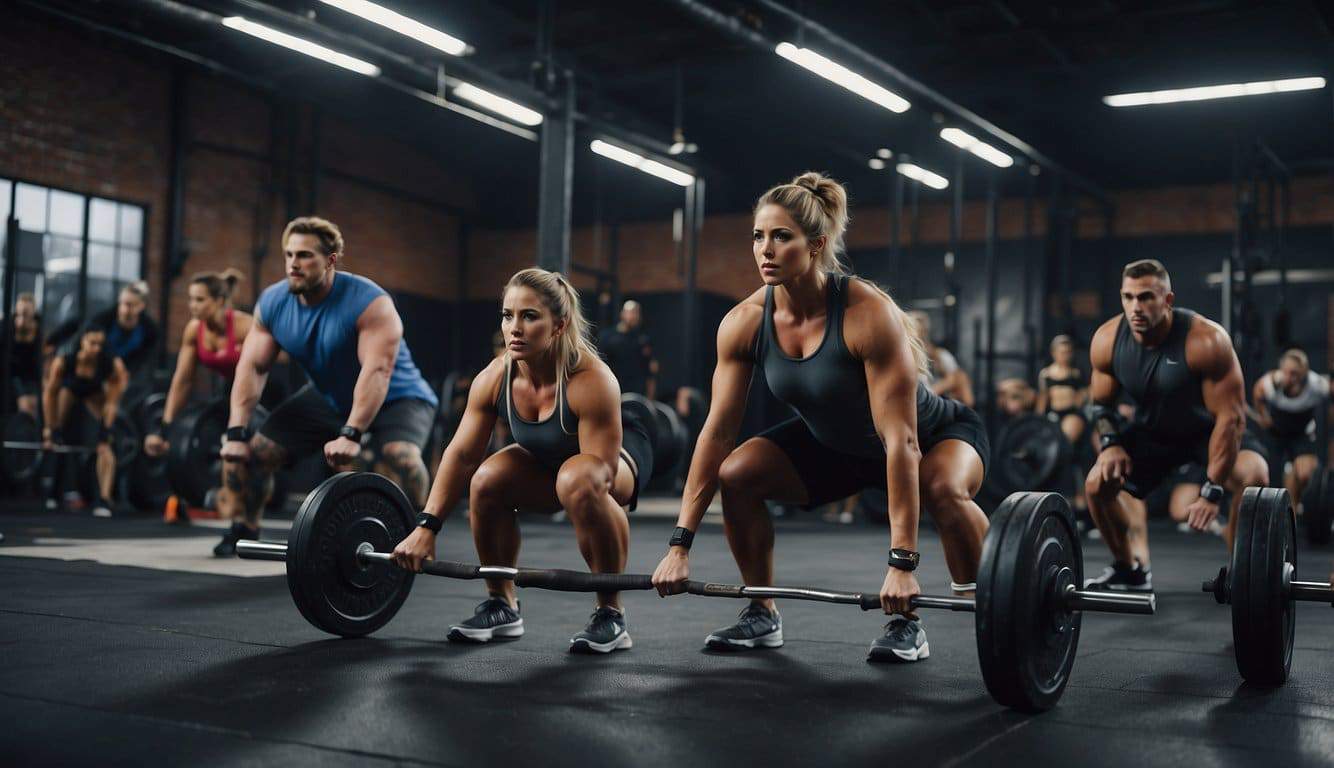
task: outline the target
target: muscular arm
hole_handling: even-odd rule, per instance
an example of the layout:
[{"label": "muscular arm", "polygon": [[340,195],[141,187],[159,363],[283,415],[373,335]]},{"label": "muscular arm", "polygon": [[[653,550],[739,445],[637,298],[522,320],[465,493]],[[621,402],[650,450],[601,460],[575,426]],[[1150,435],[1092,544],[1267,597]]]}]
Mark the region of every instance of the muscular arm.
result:
[{"label": "muscular arm", "polygon": [[358,319],[358,357],[361,367],[354,389],[352,408],[346,423],[361,430],[367,430],[383,404],[387,394],[402,334],[401,320],[389,296],[381,296],[370,303]]},{"label": "muscular arm", "polygon": [[65,358],[56,356],[52,361],[43,387],[42,400],[43,411],[48,421],[45,426],[49,429],[59,429],[64,425],[53,423],[58,413],[57,406],[58,394],[65,370]]},{"label": "muscular arm", "polygon": [[970,408],[974,406],[975,402],[971,379],[968,375],[962,368],[958,368],[949,377],[951,395],[962,403]]},{"label": "muscular arm", "polygon": [[129,384],[129,373],[124,363],[118,358],[114,359],[112,372],[104,385],[103,425],[109,429],[112,427],[118,410],[120,401]]},{"label": "muscular arm", "polygon": [[442,456],[440,465],[423,512],[444,519],[467,493],[472,477],[486,456],[486,451],[497,417],[494,406],[500,376],[504,368],[503,358],[495,358],[483,372],[474,378],[460,423]]},{"label": "muscular arm", "polygon": [[[1113,348],[1116,334],[1121,318],[1119,316],[1103,324],[1095,333],[1090,346],[1090,358],[1091,368],[1088,395],[1090,402],[1096,406],[1101,406],[1112,413],[1116,413],[1116,402],[1121,388],[1113,373],[1112,366]],[[1102,434],[1096,421],[1092,426],[1096,433]]]},{"label": "muscular arm", "polygon": [[872,416],[877,432],[885,446],[891,547],[918,550],[917,535],[919,520],[919,466],[922,454],[917,439],[916,400],[917,370],[900,316],[888,299],[875,295],[848,309],[846,334],[850,350],[863,361]]},{"label": "muscular arm", "polygon": [[605,366],[590,364],[589,369],[580,373],[569,385],[569,405],[578,418],[578,439],[581,454],[589,454],[601,459],[608,470],[607,480],[609,484],[614,481],[623,436],[620,415],[620,390],[615,378]]},{"label": "muscular arm", "polygon": [[196,339],[198,321],[192,320],[185,327],[176,366],[164,406],[162,421],[168,425],[186,404],[193,386],[197,360]]},{"label": "muscular arm", "polygon": [[1188,366],[1201,375],[1204,405],[1215,418],[1215,424],[1210,438],[1207,477],[1215,483],[1225,483],[1230,476],[1240,448],[1241,437],[1245,426],[1245,391],[1242,370],[1229,338],[1222,328],[1211,322],[1198,322],[1192,328],[1187,341],[1186,353]]},{"label": "muscular arm", "polygon": [[1268,372],[1255,381],[1252,391],[1252,402],[1256,419],[1260,426],[1267,429],[1273,424],[1270,416],[1267,398],[1265,396],[1265,380],[1272,376],[1272,372]]},{"label": "muscular arm", "polygon": [[1039,374],[1039,387],[1036,398],[1035,410],[1039,413],[1045,413],[1047,409],[1049,393],[1048,394],[1047,373],[1047,369],[1043,369]]},{"label": "muscular arm", "polygon": [[237,367],[230,400],[229,427],[247,426],[266,383],[270,369],[280,349],[276,341],[263,324],[257,313],[255,322],[245,340]]},{"label": "muscular arm", "polygon": [[720,466],[734,448],[743,418],[754,365],[751,346],[762,319],[763,307],[747,302],[732,309],[720,324],[717,336],[717,363],[712,378],[711,403],[705,422],[697,439],[682,497],[682,504],[676,525],[693,531],[698,529],[701,520],[717,490]]}]

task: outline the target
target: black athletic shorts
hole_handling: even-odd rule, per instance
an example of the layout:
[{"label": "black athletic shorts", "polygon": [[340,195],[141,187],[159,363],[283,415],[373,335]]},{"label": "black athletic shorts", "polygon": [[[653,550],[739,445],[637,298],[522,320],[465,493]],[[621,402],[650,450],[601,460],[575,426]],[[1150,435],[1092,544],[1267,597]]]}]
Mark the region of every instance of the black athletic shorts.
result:
[{"label": "black athletic shorts", "polygon": [[653,474],[654,462],[653,448],[647,428],[641,421],[639,414],[622,408],[622,424],[623,432],[621,452],[634,473],[634,490],[628,506],[630,511],[636,511],[639,496]]},{"label": "black athletic shorts", "polygon": [[1297,456],[1306,455],[1319,455],[1319,446],[1313,429],[1293,435],[1283,435],[1268,431],[1264,433],[1266,445],[1270,452],[1272,468],[1281,470],[1284,463],[1294,460]]},{"label": "black athletic shorts", "polygon": [[[801,418],[794,417],[760,433],[757,437],[764,438],[776,444],[791,461],[808,495],[807,505],[815,506],[842,499],[867,488],[887,489],[886,460],[884,454],[871,458],[839,452],[819,442]],[[957,410],[954,419],[929,434],[919,436],[923,457],[944,440],[957,439],[969,444],[978,454],[985,468],[988,464],[990,448],[985,426],[980,418],[972,409],[957,403]]]},{"label": "black athletic shorts", "polygon": [[[1155,440],[1151,436],[1132,426],[1122,434],[1123,445],[1132,462],[1131,472],[1124,485],[1124,489],[1136,498],[1143,499],[1172,475],[1179,467],[1193,463],[1207,467],[1209,460],[1209,441],[1207,437],[1192,445],[1173,444]],[[1261,440],[1248,429],[1243,433],[1240,449],[1254,451],[1267,460],[1268,454]]]},{"label": "black athletic shorts", "polygon": [[[338,430],[346,423],[345,417],[336,411],[311,384],[307,384],[277,406],[260,429],[261,434],[286,450],[288,467],[310,454],[323,454],[324,445],[337,437]],[[409,442],[424,450],[436,415],[436,407],[427,401],[416,398],[402,398],[384,404],[366,432],[370,435],[370,446],[377,454],[385,444],[392,442]]]}]

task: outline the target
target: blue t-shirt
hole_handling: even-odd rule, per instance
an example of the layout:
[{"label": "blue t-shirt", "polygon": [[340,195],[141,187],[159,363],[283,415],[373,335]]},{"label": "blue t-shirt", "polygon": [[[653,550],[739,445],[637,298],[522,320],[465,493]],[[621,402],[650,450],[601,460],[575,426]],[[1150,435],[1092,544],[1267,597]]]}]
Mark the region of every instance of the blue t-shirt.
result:
[{"label": "blue t-shirt", "polygon": [[110,324],[106,337],[106,347],[112,356],[124,359],[132,355],[143,345],[144,337],[144,328],[142,324],[138,324],[131,330],[126,330],[117,321]]},{"label": "blue t-shirt", "polygon": [[[286,279],[264,289],[257,306],[260,321],[284,351],[305,370],[315,387],[336,410],[345,416],[351,411],[355,386],[361,367],[357,354],[358,340],[357,321],[369,304],[387,293],[368,278],[344,272],[336,272],[330,295],[314,306],[306,306],[288,290]],[[403,340],[399,344],[385,403],[406,398],[417,398],[438,406],[438,401],[413,361],[407,342]]]}]

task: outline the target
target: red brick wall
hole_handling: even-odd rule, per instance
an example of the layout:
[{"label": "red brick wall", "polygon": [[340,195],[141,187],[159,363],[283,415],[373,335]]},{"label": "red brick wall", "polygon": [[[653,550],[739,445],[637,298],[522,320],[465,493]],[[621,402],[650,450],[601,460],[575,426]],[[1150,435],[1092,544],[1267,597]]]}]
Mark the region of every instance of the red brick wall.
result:
[{"label": "red brick wall", "polygon": [[[457,295],[458,216],[448,211],[475,206],[471,185],[450,173],[437,158],[355,124],[322,115],[312,105],[277,99],[231,80],[191,71],[186,82],[186,137],[193,144],[187,156],[184,231],[187,259],[174,283],[166,326],[170,350],[177,346],[186,317],[184,282],[196,272],[234,266],[248,274],[237,299],[248,305],[258,290],[283,276],[279,236],[287,215],[287,181],[294,183],[300,215],[306,212],[316,120],[321,168],[333,172],[320,178],[317,212],[341,225],[348,243],[347,267],[392,289],[449,301]],[[53,20],[7,13],[0,41],[0,175],[148,206],[149,230],[144,275],[154,287],[151,311],[160,317],[159,292],[167,235],[171,151],[169,142],[171,69],[179,64],[169,57]],[[257,229],[267,219],[258,274],[253,274]],[[287,168],[287,130],[297,126],[293,168]],[[279,147],[270,148],[273,105],[279,110]]]},{"label": "red brick wall", "polygon": [[[1116,208],[1113,235],[1119,237],[1230,233],[1235,225],[1235,200],[1232,184],[1223,184],[1112,192]],[[749,212],[710,216],[705,220],[700,239],[698,283],[703,289],[739,298],[749,294],[758,286],[751,264],[749,241],[750,217]],[[619,265],[622,290],[628,293],[680,291],[684,286],[669,218],[661,221],[623,224],[619,227]],[[534,262],[535,233],[528,231],[477,231],[472,235],[472,274],[486,274],[487,286],[500,285],[509,274]],[[1296,178],[1292,185],[1291,225],[1299,227],[1334,223],[1334,182],[1326,175]],[[890,238],[890,211],[884,206],[859,207],[854,198],[847,242],[849,249],[887,248]],[[949,239],[950,204],[944,193],[932,193],[941,200],[922,201],[918,214],[921,243],[946,243]],[[1000,239],[1018,239],[1024,234],[1024,200],[1003,198],[998,205],[998,231]],[[986,209],[984,201],[969,201],[963,206],[962,237],[967,243],[985,239]],[[591,231],[582,228],[574,233],[574,260],[593,265]],[[1033,207],[1033,233],[1040,237],[1046,234],[1046,199],[1038,198]],[[1104,225],[1100,217],[1086,216],[1080,220],[1080,237],[1102,237]],[[899,233],[904,245],[913,245],[906,219]],[[1093,201],[1083,201],[1084,210],[1096,210]],[[469,295],[478,299],[490,294],[478,295],[473,287]],[[489,262],[478,266],[479,255]]]}]

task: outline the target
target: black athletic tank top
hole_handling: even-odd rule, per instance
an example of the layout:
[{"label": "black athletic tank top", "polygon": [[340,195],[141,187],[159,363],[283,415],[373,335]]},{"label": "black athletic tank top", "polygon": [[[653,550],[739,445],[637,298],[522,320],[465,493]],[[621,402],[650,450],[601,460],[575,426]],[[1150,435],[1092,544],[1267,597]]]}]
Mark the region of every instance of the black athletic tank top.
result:
[{"label": "black athletic tank top", "polygon": [[579,453],[578,430],[578,419],[569,407],[566,386],[560,386],[557,398],[557,406],[551,415],[540,421],[529,421],[524,419],[513,409],[510,387],[514,364],[507,360],[496,404],[497,411],[508,423],[515,442],[535,456],[539,462],[553,470],[558,470],[565,461]]},{"label": "black athletic tank top", "polygon": [[1123,316],[1120,321],[1114,344],[1112,366],[1114,376],[1135,405],[1134,425],[1154,437],[1155,441],[1194,446],[1201,439],[1207,440],[1216,420],[1203,404],[1202,377],[1189,369],[1186,360],[1186,340],[1196,315],[1193,311],[1173,308],[1172,326],[1166,339],[1157,347],[1147,347],[1137,342]]},{"label": "black athletic tank top", "polygon": [[1041,378],[1042,383],[1048,388],[1063,387],[1067,387],[1078,390],[1085,386],[1084,376],[1079,370],[1072,370],[1070,374],[1063,378],[1056,378],[1044,373]]},{"label": "black athletic tank top", "polygon": [[[847,303],[849,276],[830,273],[827,282],[828,305],[824,338],[817,350],[805,359],[793,358],[784,353],[777,342],[773,321],[774,302],[772,285],[766,289],[763,322],[754,346],[754,360],[762,369],[773,395],[794,409],[819,442],[834,451],[871,458],[884,456],[884,447],[876,431],[870,407],[863,362],[853,356],[846,346],[843,335],[843,319]],[[958,404],[934,394],[927,385],[919,380],[916,393],[917,431],[919,438],[954,420]]]},{"label": "black athletic tank top", "polygon": [[89,378],[81,377],[76,374],[77,358],[77,352],[68,354],[64,358],[64,371],[62,379],[62,386],[68,389],[78,398],[83,399],[101,392],[103,386],[110,376],[113,369],[114,359],[106,352],[100,353],[97,360],[93,376]]}]

